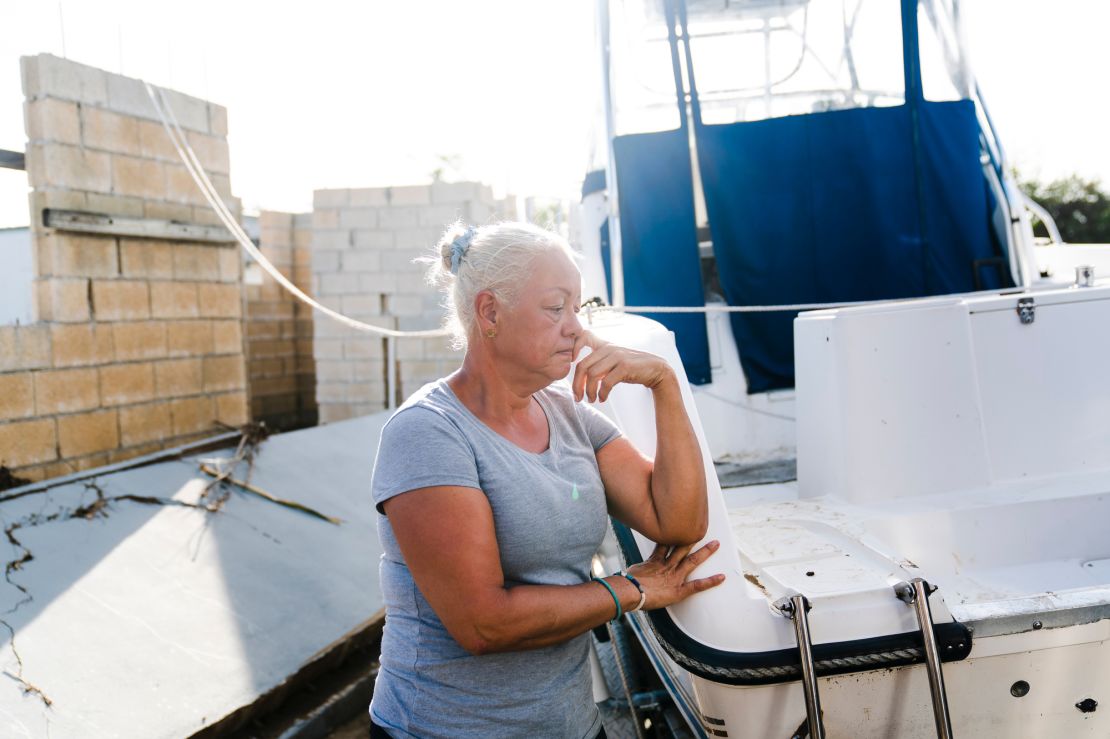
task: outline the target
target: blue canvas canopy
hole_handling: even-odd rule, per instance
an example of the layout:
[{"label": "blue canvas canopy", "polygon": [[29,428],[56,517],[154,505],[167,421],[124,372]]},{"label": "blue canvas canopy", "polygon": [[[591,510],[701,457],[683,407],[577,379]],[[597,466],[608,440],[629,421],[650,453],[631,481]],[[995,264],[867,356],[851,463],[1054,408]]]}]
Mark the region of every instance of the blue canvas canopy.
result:
[{"label": "blue canvas canopy", "polygon": [[[677,90],[687,89],[701,180],[720,282],[728,303],[735,306],[838,302],[928,296],[1012,285],[997,240],[992,236],[991,197],[981,164],[981,128],[973,100],[929,101],[923,96],[918,45],[917,0],[901,0],[904,103],[890,107],[861,107],[722,124],[703,123],[687,29],[685,2],[664,0]],[[626,288],[629,304],[697,305],[703,301],[690,180],[686,99],[679,93],[683,124],[678,130],[616,137],[613,141],[619,189]],[[732,314],[731,323],[750,393],[794,386],[792,311]],[[705,333],[703,316],[663,316],[678,336],[684,362],[695,361]],[[680,45],[676,25],[684,37],[685,71],[679,65]],[[686,326],[675,318],[697,318]]]}]

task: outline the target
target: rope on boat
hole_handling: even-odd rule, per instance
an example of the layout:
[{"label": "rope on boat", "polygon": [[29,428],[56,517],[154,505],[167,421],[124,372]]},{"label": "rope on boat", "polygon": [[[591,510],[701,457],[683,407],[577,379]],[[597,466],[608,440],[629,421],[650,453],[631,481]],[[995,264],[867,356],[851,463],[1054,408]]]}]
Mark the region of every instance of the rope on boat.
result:
[{"label": "rope on boat", "polygon": [[203,195],[220,220],[243,249],[273,278],[287,291],[300,301],[353,329],[389,338],[435,338],[448,336],[449,332],[444,329],[404,331],[375,326],[349,317],[321,304],[306,294],[286,277],[263,255],[238,223],[218,194],[187,140],[161,88],[155,88],[149,83],[144,83],[148,95],[176,151]]},{"label": "rope on boat", "polygon": [[[791,665],[746,668],[717,666],[704,663],[681,652],[674,647],[659,633],[651,619],[645,618],[657,641],[675,662],[704,675],[711,675],[727,679],[756,680],[791,678],[800,676],[801,670],[799,666]],[[822,671],[842,670],[846,668],[871,668],[893,663],[901,664],[920,660],[923,656],[922,650],[917,648],[907,648],[854,656],[822,659],[815,661],[815,668]]]}]

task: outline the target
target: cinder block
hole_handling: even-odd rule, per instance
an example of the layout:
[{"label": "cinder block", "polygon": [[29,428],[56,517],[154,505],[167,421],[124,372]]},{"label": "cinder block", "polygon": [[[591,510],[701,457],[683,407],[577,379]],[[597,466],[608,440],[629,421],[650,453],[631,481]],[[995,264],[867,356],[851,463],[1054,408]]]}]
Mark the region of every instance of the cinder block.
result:
[{"label": "cinder block", "polygon": [[135,119],[139,137],[140,147],[139,151],[142,156],[167,162],[181,162],[180,156],[173,144],[169,135],[160,121],[152,121]]},{"label": "cinder block", "polygon": [[39,235],[37,242],[41,262],[45,267],[48,262],[51,275],[63,277],[115,277],[118,273],[116,238],[111,237],[89,236],[58,232]]},{"label": "cinder block", "polygon": [[189,282],[165,281],[150,282],[151,294],[151,315],[156,318],[184,318],[195,317],[199,315],[197,291],[197,284]]},{"label": "cinder block", "polygon": [[317,385],[316,392],[316,397],[318,402],[322,404],[339,403],[345,402],[347,398],[347,390],[348,384],[345,382],[339,383],[321,382]]},{"label": "cinder block", "polygon": [[0,463],[11,468],[17,468],[26,465],[51,461],[57,458],[56,428],[54,419],[39,419],[0,424]]},{"label": "cinder block", "polygon": [[139,132],[138,119],[132,116],[124,115],[100,108],[85,105],[80,108],[82,141],[85,146],[115,153],[121,153],[139,156],[143,153]]},{"label": "cinder block", "polygon": [[178,436],[208,430],[213,427],[215,416],[215,405],[213,400],[209,395],[190,398],[173,400],[169,402],[172,424],[173,435]]},{"label": "cinder block", "polygon": [[413,185],[411,186],[402,186],[390,187],[388,191],[388,198],[390,206],[402,206],[427,205],[431,203],[431,187],[428,185]]},{"label": "cinder block", "polygon": [[354,374],[354,363],[349,361],[329,360],[317,360],[316,367],[316,375],[319,382],[324,383],[349,382],[353,380]]},{"label": "cinder block", "polygon": [[381,210],[378,216],[378,228],[382,229],[393,230],[413,228],[420,226],[420,208],[416,206],[399,206]]},{"label": "cinder block", "polygon": [[347,273],[354,272],[379,272],[382,268],[382,252],[374,250],[350,250],[352,251],[343,252],[341,257],[342,271]]},{"label": "cinder block", "polygon": [[448,205],[430,205],[420,210],[419,215],[419,222],[421,226],[433,227],[441,229],[445,229],[459,219],[463,214],[464,210],[462,206]]},{"label": "cinder block", "polygon": [[112,327],[108,325],[96,324],[49,324],[53,349],[53,366],[58,367],[105,364],[114,361],[114,345]]},{"label": "cinder block", "polygon": [[350,294],[357,294],[361,292],[359,275],[341,273],[339,274],[327,274],[321,275],[320,294],[328,296]]},{"label": "cinder block", "polygon": [[154,160],[117,154],[112,156],[112,173],[113,191],[122,195],[141,197],[145,199],[161,199],[167,197],[167,176],[164,163]]},{"label": "cinder block", "polygon": [[358,278],[360,291],[364,293],[377,294],[387,294],[393,292],[395,288],[396,275],[381,272],[365,273],[357,275],[351,275]]},{"label": "cinder block", "polygon": [[95,193],[91,192],[86,195],[87,205],[87,210],[97,213],[108,215],[115,215],[139,218],[145,216],[144,205],[144,200],[140,197],[103,193]]},{"label": "cinder block", "polygon": [[366,230],[360,229],[353,232],[351,238],[352,243],[356,249],[390,249],[394,247],[395,241],[393,232],[386,230]]},{"label": "cinder block", "polygon": [[353,189],[349,191],[349,204],[354,207],[383,207],[389,205],[389,188],[383,187],[378,187],[374,188],[365,188]]},{"label": "cinder block", "polygon": [[466,182],[436,182],[431,185],[431,196],[433,204],[460,204],[470,200],[479,199],[481,188],[480,182]]},{"label": "cinder block", "polygon": [[402,362],[414,360],[420,360],[424,359],[423,344],[421,340],[417,338],[405,337],[396,340],[395,359]]},{"label": "cinder block", "polygon": [[143,215],[148,218],[187,222],[197,222],[194,216],[194,206],[178,203],[172,203],[155,200],[144,201]]},{"label": "cinder block", "polygon": [[230,172],[228,144],[226,139],[222,136],[212,136],[188,131],[186,137],[189,144],[204,170],[210,175],[214,173],[226,175]]},{"label": "cinder block", "polygon": [[[207,203],[191,207],[191,211],[190,222],[201,225],[223,225],[222,221],[216,213]],[[232,213],[237,216],[237,211],[233,210]]]},{"label": "cinder block", "polygon": [[108,107],[115,111],[152,120],[157,119],[157,115],[143,84],[140,80],[113,74],[106,74],[107,86],[107,99]]},{"label": "cinder block", "polygon": [[233,317],[238,319],[242,314],[242,294],[239,284],[211,283],[199,283],[198,288],[199,313],[202,317],[225,318]]},{"label": "cinder block", "polygon": [[175,119],[182,128],[202,133],[208,133],[209,104],[205,101],[198,98],[186,95],[175,90],[163,89],[165,105],[169,108],[167,115],[172,111],[171,119]]},{"label": "cinder block", "polygon": [[228,133],[228,115],[226,107],[212,103],[208,103],[208,127],[210,132],[215,135],[227,137]]},{"label": "cinder block", "polygon": [[212,322],[213,342],[213,352],[218,353],[230,353],[241,354],[243,350],[242,320],[218,320]]},{"label": "cinder block", "polygon": [[155,391],[160,398],[179,397],[201,393],[203,388],[202,360],[198,358],[164,360],[153,364],[153,372],[155,384]]},{"label": "cinder block", "polygon": [[348,205],[349,201],[349,190],[345,189],[320,189],[313,192],[313,205],[314,209],[333,208],[338,208]]},{"label": "cinder block", "polygon": [[228,355],[230,356],[207,357],[203,358],[203,386],[206,393],[216,391],[237,389],[245,386],[245,365],[244,358],[240,355]]},{"label": "cinder block", "polygon": [[352,208],[348,207],[339,211],[339,227],[346,229],[372,229],[377,227],[378,219],[378,214],[377,210],[370,208]]},{"label": "cinder block", "polygon": [[389,273],[423,273],[426,269],[425,265],[415,260],[420,257],[415,257],[411,252],[405,251],[389,251],[380,253],[381,263],[381,271]]},{"label": "cinder block", "polygon": [[29,144],[27,148],[27,173],[30,186],[34,188],[69,188],[89,191],[110,192],[112,182],[111,155],[74,146],[59,144]]},{"label": "cinder block", "polygon": [[247,398],[244,392],[240,391],[216,396],[216,417],[219,422],[231,426],[237,427],[249,422],[250,417]]},{"label": "cinder block", "polygon": [[293,252],[291,246],[281,246],[264,243],[260,250],[267,259],[284,274],[288,274],[292,264],[292,256]]},{"label": "cinder block", "polygon": [[314,230],[313,235],[312,248],[315,250],[341,250],[350,248],[352,241],[352,236],[351,232],[344,230]]},{"label": "cinder block", "polygon": [[0,422],[29,417],[35,415],[34,396],[34,390],[31,371],[14,373],[0,374]]},{"label": "cinder block", "polygon": [[129,361],[165,357],[167,352],[167,331],[165,323],[154,321],[141,321],[130,323],[116,323],[111,326],[116,361]]},{"label": "cinder block", "polygon": [[46,141],[77,145],[81,142],[79,111],[76,103],[52,98],[43,98],[26,102],[24,110],[26,131],[28,139],[33,142]]},{"label": "cinder block", "polygon": [[107,100],[106,73],[99,69],[60,58],[49,53],[21,58],[23,89],[26,98],[56,97],[79,102],[103,105]]},{"label": "cinder block", "polygon": [[149,362],[116,364],[100,367],[101,404],[106,407],[152,400],[155,392],[153,365]]},{"label": "cinder block", "polygon": [[[382,338],[367,334],[360,337],[354,337],[343,341],[343,355],[345,359],[361,361],[376,360],[380,361],[386,358],[385,342]],[[380,363],[377,371],[379,375],[384,377],[385,371],[385,365]]]},{"label": "cinder block", "polygon": [[344,347],[345,343],[343,339],[329,339],[315,338],[312,345],[313,355],[316,359],[342,359],[344,354]]},{"label": "cinder block", "polygon": [[167,163],[164,167],[165,171],[165,184],[164,197],[171,202],[193,205],[207,204],[198,186],[184,166]]},{"label": "cinder block", "polygon": [[243,260],[238,245],[220,248],[217,249],[219,268],[219,280],[226,282],[238,282],[242,276],[243,264]]},{"label": "cinder block", "polygon": [[67,322],[87,322],[91,315],[90,305],[91,295],[89,280],[81,279],[70,279],[53,278],[49,279],[36,279],[34,286],[38,311],[38,319],[42,321]]},{"label": "cinder block", "polygon": [[41,416],[81,411],[96,408],[100,405],[100,396],[97,370],[93,368],[45,370],[34,374],[35,413]]},{"label": "cinder block", "polygon": [[166,324],[168,340],[166,355],[173,357],[191,356],[196,357],[213,353],[214,349],[214,343],[213,322],[206,320],[186,320],[184,321],[171,321]]},{"label": "cinder block", "polygon": [[424,227],[417,228],[406,228],[397,231],[394,236],[394,248],[398,250],[410,250],[416,254],[427,254],[433,252],[435,245],[439,242],[443,229]]},{"label": "cinder block", "polygon": [[174,271],[174,279],[179,280],[216,281],[220,280],[221,274],[219,257],[220,247],[208,246],[189,243],[177,243],[172,245]]},{"label": "cinder block", "polygon": [[326,404],[321,401],[319,408],[319,423],[323,424],[337,422],[349,419],[355,417],[355,412],[353,407],[344,403],[339,404],[335,403],[328,403]]},{"label": "cinder block", "polygon": [[377,316],[382,314],[382,302],[380,296],[375,294],[361,294],[359,295],[343,295],[340,299],[340,306],[342,314],[355,318],[359,318],[367,316]]},{"label": "cinder block", "polygon": [[58,441],[61,458],[72,458],[113,449],[119,446],[118,415],[115,409],[105,410],[57,418]]},{"label": "cinder block", "polygon": [[424,314],[422,296],[417,294],[393,294],[386,296],[385,312],[398,317],[405,316],[421,316]]},{"label": "cinder block", "polygon": [[174,273],[173,256],[173,245],[163,241],[123,238],[119,242],[120,267],[123,277],[150,279],[172,278]]},{"label": "cinder block", "polygon": [[313,211],[311,227],[318,230],[331,229],[338,229],[340,226],[339,209],[333,208],[318,208]]},{"label": "cinder block", "polygon": [[98,321],[124,321],[145,319],[151,316],[150,306],[151,302],[150,292],[146,281],[115,280],[93,280],[92,287],[93,314]]},{"label": "cinder block", "polygon": [[311,251],[312,269],[316,273],[336,272],[340,270],[340,251],[328,249],[314,249]]},{"label": "cinder block", "polygon": [[146,404],[126,407],[119,410],[119,418],[121,446],[132,446],[152,441],[161,441],[172,434],[172,420],[169,402],[156,402]]}]

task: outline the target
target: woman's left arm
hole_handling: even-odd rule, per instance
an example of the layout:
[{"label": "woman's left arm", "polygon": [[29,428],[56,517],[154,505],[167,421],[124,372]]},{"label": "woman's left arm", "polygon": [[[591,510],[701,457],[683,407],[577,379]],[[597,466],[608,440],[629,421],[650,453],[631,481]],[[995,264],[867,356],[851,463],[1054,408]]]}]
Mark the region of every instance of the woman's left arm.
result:
[{"label": "woman's left arm", "polygon": [[614,386],[621,382],[644,385],[652,391],[656,423],[656,454],[654,460],[643,455],[625,436],[614,440],[597,452],[597,459],[611,514],[653,541],[670,545],[688,545],[699,541],[706,533],[708,522],[705,470],[699,444],[683,402],[679,379],[671,367],[660,357],[602,342],[587,331],[580,340],[581,346],[591,346],[592,352],[577,365],[572,386],[576,400],[605,401]]}]

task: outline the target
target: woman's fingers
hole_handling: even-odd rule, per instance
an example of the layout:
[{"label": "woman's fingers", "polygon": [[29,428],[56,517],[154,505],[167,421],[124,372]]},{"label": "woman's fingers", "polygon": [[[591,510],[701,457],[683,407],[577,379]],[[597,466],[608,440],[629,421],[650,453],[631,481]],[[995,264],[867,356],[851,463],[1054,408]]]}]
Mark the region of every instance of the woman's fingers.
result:
[{"label": "woman's fingers", "polygon": [[692,545],[685,545],[681,546],[676,546],[671,550],[666,559],[667,562],[673,566],[679,565],[682,561],[692,549]]},{"label": "woman's fingers", "polygon": [[725,576],[722,572],[711,576],[687,581],[682,587],[686,590],[688,595],[707,590],[720,584],[725,580]]},{"label": "woman's fingers", "polygon": [[687,574],[704,562],[714,553],[719,549],[720,544],[718,540],[712,540],[702,547],[686,556],[684,560],[680,563],[680,568],[685,576]]}]

